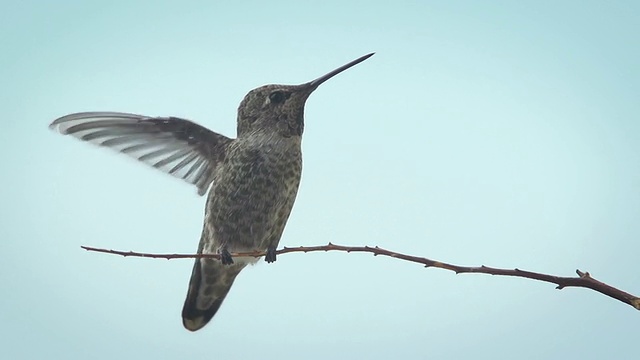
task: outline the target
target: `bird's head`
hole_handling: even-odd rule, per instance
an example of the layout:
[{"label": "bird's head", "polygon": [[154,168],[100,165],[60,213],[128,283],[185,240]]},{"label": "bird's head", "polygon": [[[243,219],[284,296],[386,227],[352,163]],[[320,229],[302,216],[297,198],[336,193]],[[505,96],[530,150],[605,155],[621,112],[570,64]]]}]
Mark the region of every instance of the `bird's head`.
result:
[{"label": "bird's head", "polygon": [[238,137],[260,132],[276,133],[284,137],[301,136],[304,128],[304,105],[310,95],[319,85],[341,72],[369,58],[373,53],[361,57],[313,81],[299,85],[265,85],[250,91],[242,101],[238,109]]}]

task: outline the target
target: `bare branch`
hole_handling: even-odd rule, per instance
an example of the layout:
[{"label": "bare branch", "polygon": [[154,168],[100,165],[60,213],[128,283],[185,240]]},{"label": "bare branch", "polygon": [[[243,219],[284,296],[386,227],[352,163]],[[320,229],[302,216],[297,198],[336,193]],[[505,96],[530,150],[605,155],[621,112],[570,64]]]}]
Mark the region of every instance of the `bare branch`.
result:
[{"label": "bare branch", "polygon": [[[472,273],[478,273],[502,276],[510,276],[531,279],[556,284],[556,289],[562,289],[566,287],[578,287],[590,289],[622,302],[640,310],[640,298],[606,284],[595,279],[587,272],[576,270],[578,277],[561,277],[517,269],[504,269],[488,267],[483,265],[478,267],[471,267],[455,265],[420,257],[403,254],[376,247],[365,246],[361,247],[342,246],[330,243],[326,245],[305,247],[285,248],[276,251],[277,255],[296,252],[341,251],[349,253],[354,252],[362,252],[371,253],[375,256],[381,255],[421,264],[427,267],[433,267],[452,271],[457,274]],[[133,252],[127,252],[82,246],[84,250],[124,256],[171,259],[198,258],[207,258],[220,259],[219,254],[157,254]],[[230,254],[234,257],[260,257],[266,255],[262,250],[253,252],[237,253]]]}]

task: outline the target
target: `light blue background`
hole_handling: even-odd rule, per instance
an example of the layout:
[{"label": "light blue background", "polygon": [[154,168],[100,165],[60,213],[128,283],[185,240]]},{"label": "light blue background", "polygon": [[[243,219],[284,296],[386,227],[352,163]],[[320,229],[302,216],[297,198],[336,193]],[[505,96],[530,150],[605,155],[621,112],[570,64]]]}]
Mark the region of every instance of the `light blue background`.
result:
[{"label": "light blue background", "polygon": [[8,359],[169,359],[204,358],[319,359],[332,358],[565,359],[638,358],[638,310],[584,288],[555,291],[553,285],[521,279],[455,274],[382,257],[340,253],[291,254],[281,256],[275,265],[259,264],[242,272],[220,312],[204,330],[191,334],[181,327],[180,313],[193,261],[126,258],[82,251],[80,245],[152,252],[194,253],[201,232],[204,203],[192,187],[118,154],[51,133],[46,127],[54,118],[77,111],[106,110],[187,117],[228,136],[234,136],[236,106],[248,90],[267,83],[302,83],[369,52],[377,55],[323,85],[308,101],[303,146],[305,164],[301,190],[280,246],[327,244],[375,245],[402,252],[465,265],[486,265],[572,276],[576,267],[631,293],[640,294],[640,120],[640,41],[640,3],[591,1],[395,2],[352,1],[157,2],[14,2],[0,6],[0,101],[2,113],[0,140],[4,161],[0,186],[0,357]]}]

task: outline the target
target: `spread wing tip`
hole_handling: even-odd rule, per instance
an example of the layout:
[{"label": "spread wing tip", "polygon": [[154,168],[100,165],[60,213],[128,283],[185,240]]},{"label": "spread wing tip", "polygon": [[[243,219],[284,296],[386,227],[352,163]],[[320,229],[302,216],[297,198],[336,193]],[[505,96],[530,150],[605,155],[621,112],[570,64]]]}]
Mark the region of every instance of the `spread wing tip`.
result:
[{"label": "spread wing tip", "polygon": [[50,130],[101,146],[108,147],[144,162],[153,167],[183,180],[196,186],[198,195],[203,196],[207,191],[213,179],[213,171],[222,156],[219,152],[224,152],[224,144],[232,139],[213,132],[188,120],[174,117],[154,117],[118,112],[79,112],[66,115],[53,120],[48,126]]}]

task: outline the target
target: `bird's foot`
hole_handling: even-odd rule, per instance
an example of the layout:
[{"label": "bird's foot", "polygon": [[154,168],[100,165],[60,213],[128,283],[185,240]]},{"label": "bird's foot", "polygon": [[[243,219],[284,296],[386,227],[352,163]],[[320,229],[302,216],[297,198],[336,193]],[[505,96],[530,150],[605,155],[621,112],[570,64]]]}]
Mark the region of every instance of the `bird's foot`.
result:
[{"label": "bird's foot", "polygon": [[227,249],[226,247],[225,247],[221,249],[219,253],[220,255],[220,259],[223,265],[230,265],[234,263],[233,259],[230,253]]},{"label": "bird's foot", "polygon": [[265,261],[268,263],[272,263],[276,261],[276,248],[274,247],[268,247],[266,252]]}]

